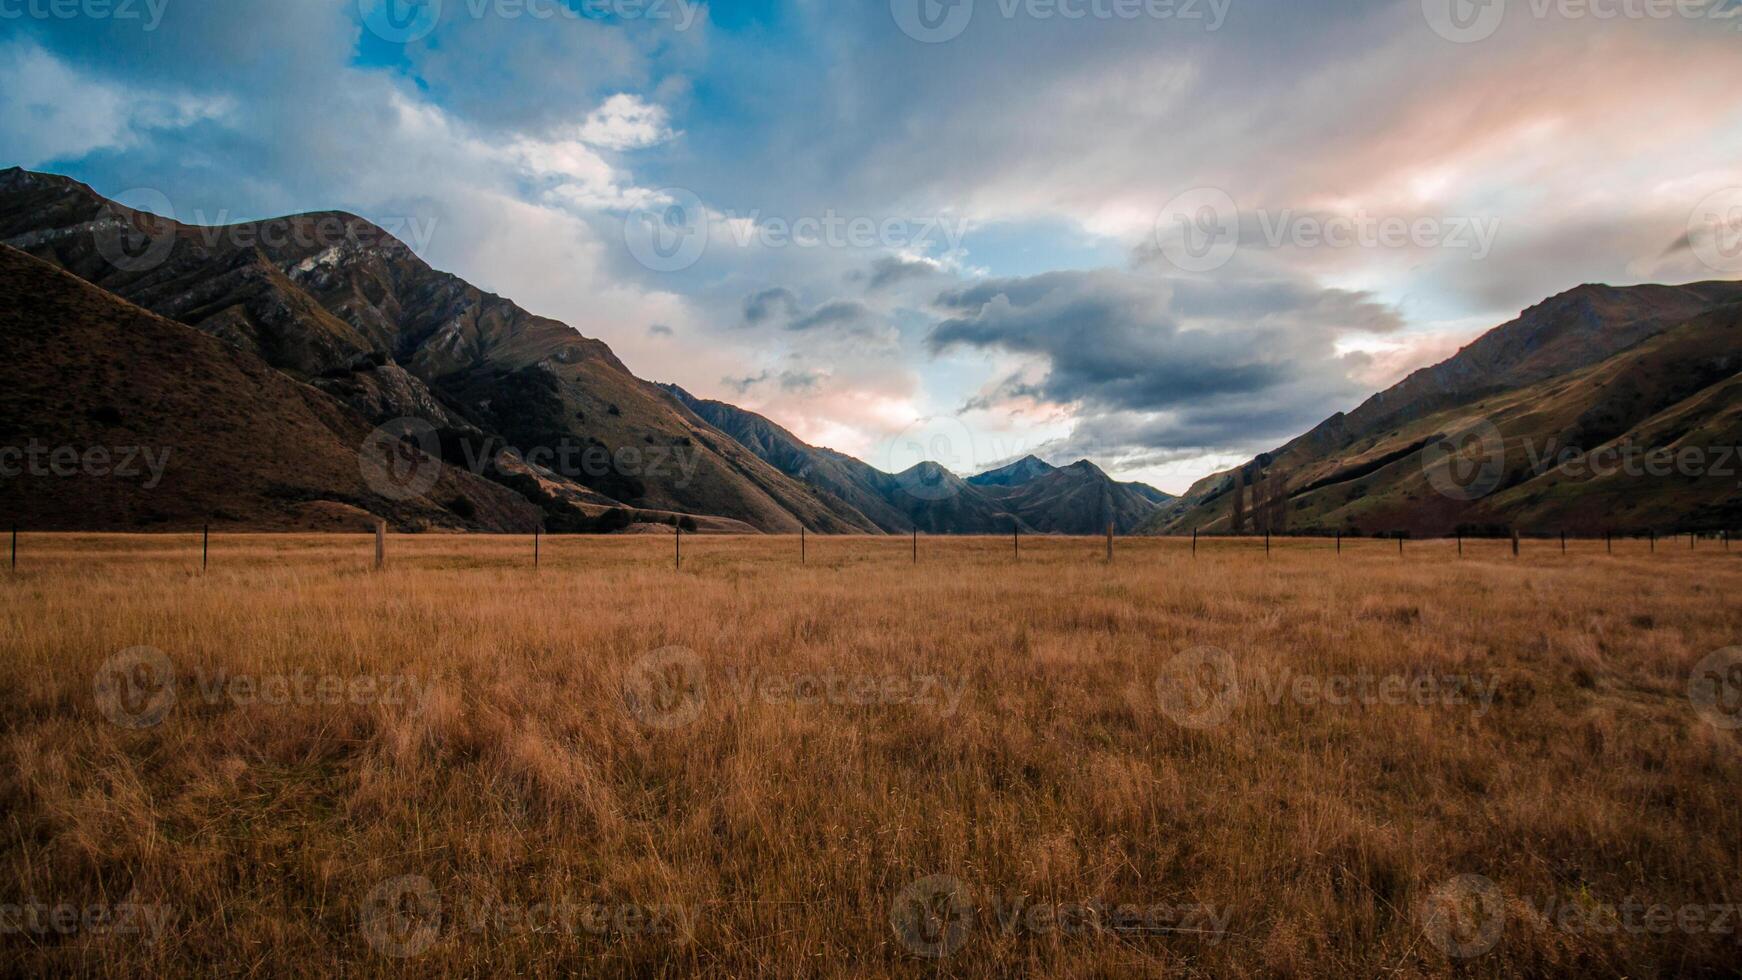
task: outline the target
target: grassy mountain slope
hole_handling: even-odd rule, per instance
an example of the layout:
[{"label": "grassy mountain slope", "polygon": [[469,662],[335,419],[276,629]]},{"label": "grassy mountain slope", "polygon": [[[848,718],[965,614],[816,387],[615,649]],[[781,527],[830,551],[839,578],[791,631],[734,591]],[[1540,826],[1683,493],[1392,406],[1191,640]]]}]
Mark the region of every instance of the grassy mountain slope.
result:
[{"label": "grassy mountain slope", "polygon": [[406,416],[422,418],[468,442],[512,445],[522,450],[597,449],[610,464],[555,474],[632,508],[720,516],[773,532],[875,530],[877,526],[849,506],[819,496],[708,425],[666,393],[632,375],[605,344],[431,268],[395,237],[352,214],[318,213],[217,228],[184,225],[129,210],[66,178],[14,169],[0,172],[0,238],[147,309],[228,341],[289,374],[332,391],[376,422]]},{"label": "grassy mountain slope", "polygon": [[[383,498],[365,480],[357,453],[371,427],[341,402],[272,368],[253,354],[123,301],[50,265],[0,245],[0,330],[7,356],[0,359],[0,445],[29,452],[35,445],[54,455],[0,460],[10,467],[0,486],[0,510],[32,529],[133,530],[192,528],[205,523],[261,529],[365,530],[378,513],[402,529],[435,528],[530,532],[538,524],[538,510],[499,485],[445,466],[430,492],[407,502]],[[136,450],[164,462],[158,479]]]},{"label": "grassy mountain slope", "polygon": [[1274,475],[1286,488],[1288,527],[1292,531],[1437,534],[1459,529],[1592,532],[1608,529],[1701,528],[1742,525],[1735,477],[1702,470],[1698,475],[1588,474],[1556,463],[1588,454],[1640,457],[1655,451],[1697,448],[1714,458],[1736,445],[1735,420],[1742,283],[1702,283],[1686,286],[1580,287],[1526,311],[1521,317],[1490,332],[1441,365],[1420,371],[1346,415],[1337,415],[1281,449],[1200,482],[1180,501],[1164,507],[1145,529],[1162,533],[1231,530],[1236,472],[1250,481]]}]

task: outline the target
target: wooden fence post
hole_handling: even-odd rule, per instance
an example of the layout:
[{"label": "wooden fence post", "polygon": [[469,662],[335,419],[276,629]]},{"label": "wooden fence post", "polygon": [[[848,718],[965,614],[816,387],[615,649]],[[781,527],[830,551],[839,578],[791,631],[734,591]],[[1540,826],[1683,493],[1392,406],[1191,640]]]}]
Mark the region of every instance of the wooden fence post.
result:
[{"label": "wooden fence post", "polygon": [[1655,554],[1655,529],[1649,532],[1650,548],[1651,553]]},{"label": "wooden fence post", "polygon": [[539,530],[535,528],[534,536],[535,552],[535,569],[539,567],[540,563],[540,534]]},{"label": "wooden fence post", "polygon": [[376,528],[375,551],[375,567],[378,571],[384,569],[386,557],[385,545],[386,531],[386,521],[378,520]]},{"label": "wooden fence post", "polygon": [[16,573],[18,557],[18,528],[15,522],[11,529],[11,570]]},{"label": "wooden fence post", "polygon": [[1518,530],[1513,528],[1512,537],[1512,549],[1513,557],[1516,558],[1519,556],[1520,548],[1520,536]]},{"label": "wooden fence post", "polygon": [[1267,530],[1265,534],[1265,552],[1268,557],[1271,550],[1271,536],[1269,531]]},{"label": "wooden fence post", "polygon": [[1110,565],[1113,561],[1113,551],[1114,523],[1110,521],[1107,525],[1106,540],[1106,560]]},{"label": "wooden fence post", "polygon": [[1606,553],[1612,555],[1613,551],[1612,540],[1612,531],[1606,531],[1605,537]]},{"label": "wooden fence post", "polygon": [[1192,555],[1195,559],[1197,553],[1198,535],[1198,530],[1194,528],[1192,534]]},{"label": "wooden fence post", "polygon": [[801,565],[807,563],[807,545],[805,528],[801,523]]},{"label": "wooden fence post", "polygon": [[1462,536],[1460,531],[1456,536],[1457,538],[1457,553],[1460,559],[1463,555]]},{"label": "wooden fence post", "polygon": [[681,572],[682,553],[681,544],[683,531],[681,523],[676,527],[674,568]]},{"label": "wooden fence post", "polygon": [[917,565],[918,561],[918,544],[919,534],[917,525],[913,532],[913,539],[912,552],[913,564]]},{"label": "wooden fence post", "polygon": [[1013,549],[1014,555],[1018,560],[1020,556],[1020,525],[1013,518]]},{"label": "wooden fence post", "polygon": [[1339,556],[1341,552],[1341,535],[1339,530],[1336,534],[1336,552]]},{"label": "wooden fence post", "polygon": [[202,545],[202,572],[209,570],[209,523],[203,526]]},{"label": "wooden fence post", "polygon": [[1404,555],[1404,544],[1405,538],[1401,531],[1398,536],[1398,550],[1400,557]]},{"label": "wooden fence post", "polygon": [[1566,532],[1562,531],[1561,534],[1561,549],[1563,556],[1567,554],[1567,537]]}]

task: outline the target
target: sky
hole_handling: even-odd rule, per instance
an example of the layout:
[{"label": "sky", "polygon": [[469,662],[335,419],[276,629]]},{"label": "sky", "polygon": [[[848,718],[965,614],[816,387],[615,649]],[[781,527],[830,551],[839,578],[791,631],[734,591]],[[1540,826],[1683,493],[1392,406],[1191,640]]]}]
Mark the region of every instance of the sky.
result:
[{"label": "sky", "polygon": [[69,174],[111,197],[202,224],[342,208],[398,230],[428,263],[607,342],[636,374],[761,412],[804,438],[896,471],[927,457],[969,473],[1030,453],[1060,464],[1087,457],[1117,475],[1180,493],[1196,479],[1282,443],[1552,295],[1586,282],[1680,282],[1742,278],[1742,9],[1727,0],[657,0],[0,0],[0,163]]}]

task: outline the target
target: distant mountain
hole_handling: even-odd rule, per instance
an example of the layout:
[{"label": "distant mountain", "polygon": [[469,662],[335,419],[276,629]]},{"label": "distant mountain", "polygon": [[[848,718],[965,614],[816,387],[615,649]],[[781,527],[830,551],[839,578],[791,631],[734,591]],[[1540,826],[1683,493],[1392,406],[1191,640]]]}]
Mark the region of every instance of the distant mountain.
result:
[{"label": "distant mountain", "polygon": [[1044,473],[1031,466],[1027,469],[1038,474],[1026,480],[1009,484],[988,483],[978,488],[1000,502],[1040,532],[1081,535],[1103,533],[1110,522],[1118,534],[1130,533],[1141,526],[1155,513],[1157,505],[1145,495],[1126,485],[1116,482],[1091,462],[1083,460],[1061,468],[1048,467]]},{"label": "distant mountain", "polygon": [[900,474],[889,474],[832,450],[813,447],[760,415],[725,403],[697,398],[675,385],[666,388],[709,423],[731,435],[767,461],[820,492],[845,500],[890,532],[906,532],[916,527],[929,533],[1004,533],[1015,527],[1038,533],[1099,534],[1111,519],[1119,533],[1128,533],[1144,523],[1168,496],[1153,488],[1115,482],[1087,460],[1059,469],[1032,456],[965,479],[934,463],[921,463]]},{"label": "distant mountain", "polygon": [[1160,505],[1168,503],[1175,499],[1173,495],[1152,486],[1139,482],[1123,482],[1119,485],[1136,493],[1153,504]]},{"label": "distant mountain", "polygon": [[0,244],[0,332],[7,353],[0,360],[0,444],[17,453],[0,485],[0,510],[27,528],[39,530],[191,530],[207,523],[220,527],[363,531],[379,515],[404,528],[529,532],[540,524],[540,510],[504,487],[426,457],[434,480],[425,492],[406,501],[383,495],[366,477],[358,456],[371,427],[337,399],[272,368],[253,354],[127,303],[47,263]]},{"label": "distant mountain", "polygon": [[1056,468],[1031,454],[1010,464],[969,477],[966,482],[979,487],[993,486],[1008,487],[1025,483],[1042,476],[1056,472]]},{"label": "distant mountain", "polygon": [[604,344],[431,268],[395,237],[352,214],[318,213],[218,228],[184,225],[122,207],[69,178],[14,169],[0,171],[0,239],[145,309],[196,328],[342,400],[372,424],[403,418],[422,419],[438,430],[449,462],[490,460],[501,447],[540,452],[545,468],[484,465],[479,472],[538,500],[552,526],[585,528],[606,511],[712,516],[762,531],[876,531],[877,525],[840,500],[820,497],[685,409],[670,395],[632,375]]},{"label": "distant mountain", "polygon": [[913,529],[914,521],[904,510],[891,503],[890,492],[893,477],[847,455],[805,444],[789,431],[762,416],[723,402],[697,398],[677,385],[663,385],[664,389],[705,422],[736,439],[741,445],[788,476],[854,510],[881,531],[903,533]]},{"label": "distant mountain", "polygon": [[1594,533],[1651,529],[1713,530],[1742,527],[1742,486],[1735,466],[1723,463],[1742,443],[1742,282],[1710,282],[1678,286],[1582,286],[1545,301],[1486,334],[1443,363],[1421,370],[1347,414],[1338,414],[1278,450],[1198,482],[1183,498],[1163,507],[1145,528],[1156,533],[1232,530],[1238,495],[1249,531],[1273,523],[1296,532],[1443,534],[1456,530]]}]

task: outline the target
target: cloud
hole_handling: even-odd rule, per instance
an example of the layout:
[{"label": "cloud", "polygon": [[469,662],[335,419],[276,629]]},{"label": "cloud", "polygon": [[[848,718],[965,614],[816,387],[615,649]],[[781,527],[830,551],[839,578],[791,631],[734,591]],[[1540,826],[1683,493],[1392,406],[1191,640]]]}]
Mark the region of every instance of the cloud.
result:
[{"label": "cloud", "polygon": [[814,393],[819,391],[829,374],[816,370],[784,370],[779,372],[764,371],[752,376],[722,379],[722,384],[741,395],[750,393],[753,389],[772,384],[784,393]]},{"label": "cloud", "polygon": [[751,325],[758,325],[776,320],[787,320],[795,315],[799,307],[797,296],[791,290],[784,287],[773,287],[754,294],[744,302],[744,321]]},{"label": "cloud", "polygon": [[812,311],[789,321],[786,329],[797,332],[805,332],[824,329],[834,329],[853,334],[870,335],[876,330],[872,311],[861,302],[836,300],[826,303]]},{"label": "cloud", "polygon": [[874,292],[905,281],[931,278],[941,275],[943,271],[941,264],[935,260],[925,259],[908,259],[897,256],[886,256],[875,260],[868,274],[859,273],[867,282],[866,290]]},{"label": "cloud", "polygon": [[1291,390],[1309,389],[1326,398],[1358,394],[1347,378],[1348,365],[1335,354],[1334,341],[1341,333],[1391,331],[1399,324],[1395,313],[1366,295],[1280,282],[1247,282],[1171,279],[1137,272],[1104,270],[1054,273],[979,283],[939,295],[938,306],[948,314],[928,339],[934,354],[960,347],[1001,350],[1044,358],[1050,369],[1034,389],[1050,402],[1104,410],[1151,411],[1238,400],[1260,404]]},{"label": "cloud", "polygon": [[674,139],[678,134],[670,128],[667,111],[660,106],[647,104],[634,94],[620,93],[611,97],[591,113],[580,127],[579,138],[584,143],[615,150],[641,149]]}]

